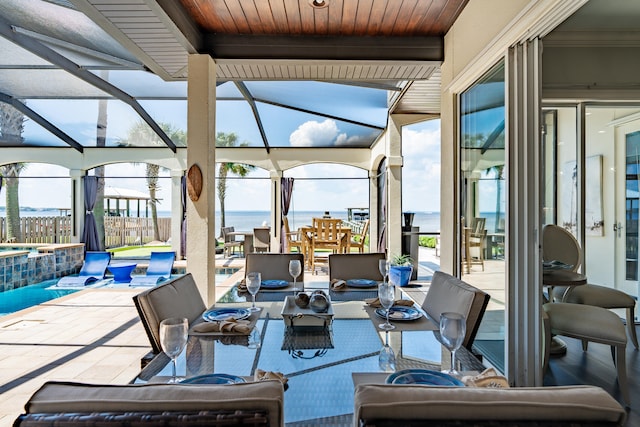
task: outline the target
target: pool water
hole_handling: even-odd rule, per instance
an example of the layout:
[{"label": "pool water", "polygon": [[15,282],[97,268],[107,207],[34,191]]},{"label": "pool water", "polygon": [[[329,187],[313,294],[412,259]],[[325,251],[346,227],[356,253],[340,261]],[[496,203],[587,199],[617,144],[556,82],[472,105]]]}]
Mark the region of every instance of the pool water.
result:
[{"label": "pool water", "polygon": [[[26,286],[3,292],[0,292],[0,316],[6,315],[30,307],[91,287],[117,287],[108,280],[98,282],[93,286],[89,286],[81,288],[76,288],[64,289],[58,288],[46,289],[55,285],[59,279],[54,279],[35,284]],[[217,284],[223,283],[232,274],[223,274],[217,273],[215,279]],[[129,284],[122,284],[118,287],[127,287]],[[142,287],[142,289],[149,288],[146,286]]]},{"label": "pool water", "polygon": [[58,279],[54,279],[35,284],[22,287],[6,291],[0,293],[0,316],[12,313],[53,299],[64,296],[79,290],[76,289],[45,289],[57,283]]}]

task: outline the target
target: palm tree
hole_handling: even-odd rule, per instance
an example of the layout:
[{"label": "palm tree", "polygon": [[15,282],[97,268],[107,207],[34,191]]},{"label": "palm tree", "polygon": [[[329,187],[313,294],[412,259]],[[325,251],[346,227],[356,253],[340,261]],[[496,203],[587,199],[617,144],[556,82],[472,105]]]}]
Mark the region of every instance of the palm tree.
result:
[{"label": "palm tree", "polygon": [[[4,181],[6,185],[6,209],[7,231],[7,239],[14,239],[19,243],[22,239],[20,225],[19,187],[19,175],[27,167],[26,163],[14,163],[5,165],[0,167],[0,176],[4,177]],[[21,144],[23,140],[22,134],[24,129],[25,116],[8,104],[0,103],[0,141]]]},{"label": "palm tree", "polygon": [[[226,179],[229,173],[242,177],[246,176],[251,171],[255,169],[255,167],[251,165],[228,162],[219,163],[219,169],[217,186],[221,215],[221,228],[226,226],[225,223],[225,202],[227,187],[227,181]],[[245,142],[238,144],[237,140],[238,136],[234,133],[227,134],[223,132],[218,132],[216,136],[216,147],[223,147],[246,146],[249,144]]]},{"label": "palm tree", "polygon": [[[121,145],[148,144],[164,146],[164,142],[160,138],[144,121],[139,121],[130,128],[126,139],[119,140]],[[157,219],[157,196],[160,166],[148,163],[146,165],[146,175],[147,185],[149,192],[152,221],[154,230],[154,240],[160,240],[159,229]],[[177,144],[183,144],[186,140],[186,131],[179,129],[168,123],[158,123],[162,130]]]}]

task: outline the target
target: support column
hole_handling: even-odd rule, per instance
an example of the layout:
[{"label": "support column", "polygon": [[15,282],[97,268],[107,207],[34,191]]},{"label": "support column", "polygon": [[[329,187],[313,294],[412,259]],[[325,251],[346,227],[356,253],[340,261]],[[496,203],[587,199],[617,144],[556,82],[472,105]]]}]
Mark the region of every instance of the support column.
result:
[{"label": "support column", "polygon": [[399,123],[391,116],[388,123],[389,143],[389,154],[387,162],[388,180],[387,223],[387,236],[389,256],[392,257],[401,253],[402,249],[402,224],[401,220],[402,216],[402,166],[403,162],[402,155],[402,146],[401,127]]},{"label": "support column", "polygon": [[377,171],[371,169],[369,172],[369,236],[369,252],[378,252],[378,240],[377,236],[379,236],[378,219],[378,200],[379,196],[378,192],[377,175]]},{"label": "support column", "polygon": [[196,202],[187,197],[187,271],[191,272],[207,307],[216,301],[215,288],[215,251],[216,247],[215,218],[215,150],[216,64],[209,55],[189,55],[188,64],[188,125],[187,170],[196,164],[202,172],[202,193]]},{"label": "support column", "polygon": [[270,173],[271,184],[270,182],[271,216],[271,252],[279,253],[281,247],[282,223],[281,219],[282,215],[282,199],[281,180],[283,173],[279,170],[272,170]]},{"label": "support column", "polygon": [[77,169],[72,169],[68,171],[71,178],[71,216],[72,226],[70,239],[72,243],[79,243],[81,239],[82,233],[84,226],[85,215],[84,202],[84,187],[82,177],[85,175],[86,171]]},{"label": "support column", "polygon": [[181,170],[171,170],[171,231],[171,243],[172,249],[176,254],[176,259],[180,260],[185,258],[185,254],[181,253],[181,226],[183,218],[182,217],[182,196],[181,179],[184,172]]}]

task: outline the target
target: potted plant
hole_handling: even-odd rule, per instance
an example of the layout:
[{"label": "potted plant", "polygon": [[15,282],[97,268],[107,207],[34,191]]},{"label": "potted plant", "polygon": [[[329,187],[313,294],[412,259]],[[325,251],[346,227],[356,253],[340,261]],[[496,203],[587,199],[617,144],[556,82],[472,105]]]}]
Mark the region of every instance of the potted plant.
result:
[{"label": "potted plant", "polygon": [[389,274],[389,281],[397,286],[407,286],[410,280],[412,274],[413,266],[413,260],[409,255],[405,254],[393,256],[391,260]]}]

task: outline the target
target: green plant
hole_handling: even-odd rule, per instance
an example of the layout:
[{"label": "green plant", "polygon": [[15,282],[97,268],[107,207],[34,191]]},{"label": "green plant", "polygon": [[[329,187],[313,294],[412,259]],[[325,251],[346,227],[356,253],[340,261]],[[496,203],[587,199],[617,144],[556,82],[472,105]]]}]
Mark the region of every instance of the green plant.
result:
[{"label": "green plant", "polygon": [[423,247],[435,248],[437,240],[436,237],[428,236],[420,236],[419,239],[419,245]]},{"label": "green plant", "polygon": [[411,266],[413,262],[412,258],[407,254],[398,254],[393,256],[392,255],[391,264],[391,265],[396,266]]}]

